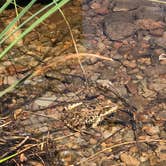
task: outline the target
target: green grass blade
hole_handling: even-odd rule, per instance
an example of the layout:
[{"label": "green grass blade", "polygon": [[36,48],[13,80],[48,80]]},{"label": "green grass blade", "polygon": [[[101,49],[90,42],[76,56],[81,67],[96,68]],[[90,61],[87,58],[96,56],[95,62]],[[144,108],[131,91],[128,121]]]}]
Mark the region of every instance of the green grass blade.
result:
[{"label": "green grass blade", "polygon": [[32,0],[19,14],[18,16],[14,18],[12,22],[0,33],[0,40],[2,40],[2,39],[5,35],[7,31],[9,31],[10,28],[14,25],[15,25],[18,20],[20,20],[20,19],[31,7],[36,1],[37,0]]},{"label": "green grass blade", "polygon": [[0,159],[0,164],[7,161],[8,160],[18,155],[16,152],[15,154],[13,154],[4,158]]},{"label": "green grass blade", "polygon": [[49,5],[45,6],[41,9],[28,18],[22,23],[18,26],[17,27],[16,29],[4,37],[0,42],[1,45],[4,41],[5,41],[16,32],[21,29],[24,25],[33,19],[39,14],[43,12],[45,10],[55,4],[54,3],[54,2],[50,3]]},{"label": "green grass blade", "polygon": [[2,13],[8,6],[12,1],[13,0],[7,0],[4,5],[0,8],[0,13]]},{"label": "green grass blade", "polygon": [[28,78],[30,78],[32,74],[29,74],[27,75],[21,79],[16,81],[11,85],[9,87],[2,91],[0,91],[0,97],[1,97],[7,93],[12,92],[16,87],[22,83]]},{"label": "green grass blade", "polygon": [[58,3],[58,4],[53,7],[48,11],[44,14],[37,20],[28,28],[19,36],[2,52],[1,51],[0,58],[0,59],[4,57],[9,50],[19,41],[26,35],[30,32],[43,21],[52,14],[67,3],[68,2],[71,0],[62,0],[62,1]]}]

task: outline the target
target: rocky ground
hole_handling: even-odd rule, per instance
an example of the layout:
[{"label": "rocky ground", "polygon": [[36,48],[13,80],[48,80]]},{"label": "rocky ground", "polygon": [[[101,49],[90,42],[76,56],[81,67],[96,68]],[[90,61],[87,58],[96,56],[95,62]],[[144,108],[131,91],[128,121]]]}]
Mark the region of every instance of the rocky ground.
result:
[{"label": "rocky ground", "polygon": [[[1,98],[0,109],[0,145],[1,149],[0,156],[4,157],[19,152],[17,156],[5,163],[4,165],[47,165],[52,166],[56,165],[111,166],[116,165],[149,166],[153,165],[160,166],[166,165],[166,148],[165,144],[166,132],[166,111],[165,99],[166,93],[166,52],[166,6],[161,3],[156,3],[145,0],[79,0],[73,1],[66,5],[63,11],[70,24],[76,43],[77,48],[79,53],[86,53],[87,55],[80,59],[80,64],[78,58],[68,58],[70,53],[78,52],[74,48],[69,29],[60,13],[55,13],[29,34],[9,52],[8,57],[3,59],[0,66],[0,89],[2,90],[15,81],[23,77],[30,72],[39,69],[40,73],[34,77],[25,81],[25,82],[12,92],[7,94]],[[1,19],[1,28],[14,17],[14,10],[6,10]],[[31,10],[32,13],[43,6],[37,3]],[[108,59],[104,59],[90,55],[101,55]],[[14,35],[5,43],[8,44],[13,40]],[[22,20],[29,18],[28,14]],[[5,46],[3,44],[1,51]]]}]

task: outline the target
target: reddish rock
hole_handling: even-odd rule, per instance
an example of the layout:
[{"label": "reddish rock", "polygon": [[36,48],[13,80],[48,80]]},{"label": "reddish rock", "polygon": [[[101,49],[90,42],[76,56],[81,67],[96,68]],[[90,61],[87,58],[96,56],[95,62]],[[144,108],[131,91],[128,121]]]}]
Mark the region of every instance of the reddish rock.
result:
[{"label": "reddish rock", "polygon": [[152,30],[160,28],[164,28],[164,24],[165,25],[163,22],[159,21],[155,21],[151,19],[140,19],[136,21],[137,26],[141,29],[146,30]]}]

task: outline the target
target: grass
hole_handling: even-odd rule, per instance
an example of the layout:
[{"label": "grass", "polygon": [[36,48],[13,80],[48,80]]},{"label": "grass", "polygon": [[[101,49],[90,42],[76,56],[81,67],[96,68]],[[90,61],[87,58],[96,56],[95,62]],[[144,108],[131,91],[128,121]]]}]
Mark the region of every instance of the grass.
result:
[{"label": "grass", "polygon": [[[20,41],[30,32],[36,27],[40,24],[52,14],[57,11],[68,2],[71,0],[62,0],[58,3],[57,4],[57,0],[53,0],[55,1],[47,5],[43,8],[38,11],[33,15],[31,16],[17,27],[17,28],[13,30],[12,27],[13,28],[14,25],[18,23],[21,18],[25,15],[36,1],[37,0],[32,0],[20,13],[16,13],[16,16],[12,21],[0,34],[0,45],[4,43],[8,38],[18,31],[22,32],[22,33],[10,43],[0,54],[0,60],[5,57],[10,50]],[[30,76],[29,75],[29,74],[22,79],[17,81],[6,89],[0,92],[0,97],[1,97],[7,93],[8,93],[12,91],[21,83]],[[47,11],[41,16],[36,20],[26,29],[23,31],[23,33],[21,29],[26,23],[30,21],[35,17],[47,9],[49,8],[51,8]],[[4,11],[9,4],[13,2],[10,0],[8,0],[0,9],[0,13]],[[15,6],[16,8],[16,4],[14,2]],[[11,28],[12,30],[11,32],[10,30]]]}]

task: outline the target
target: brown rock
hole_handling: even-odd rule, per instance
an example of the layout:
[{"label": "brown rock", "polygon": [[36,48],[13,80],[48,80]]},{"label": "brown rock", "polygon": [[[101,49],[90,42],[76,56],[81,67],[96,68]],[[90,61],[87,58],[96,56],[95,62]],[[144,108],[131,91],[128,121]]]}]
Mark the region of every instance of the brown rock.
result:
[{"label": "brown rock", "polygon": [[145,126],[142,128],[147,134],[152,135],[160,134],[159,133],[160,131],[158,126]]},{"label": "brown rock", "polygon": [[151,19],[140,19],[136,21],[137,26],[141,29],[146,30],[152,30],[160,28],[162,28],[160,29],[164,28],[164,23],[160,21],[157,21],[157,22]]},{"label": "brown rock", "polygon": [[132,68],[135,68],[137,65],[135,60],[130,61],[126,60],[123,62],[123,64],[124,66]]},{"label": "brown rock", "polygon": [[162,36],[164,32],[164,29],[158,28],[160,29],[156,29],[150,30],[150,34],[154,36]]},{"label": "brown rock", "polygon": [[140,162],[140,161],[137,160],[137,159],[126,153],[122,153],[120,156],[121,161],[122,161],[128,166],[139,166]]},{"label": "brown rock", "polygon": [[131,12],[113,12],[105,17],[104,22],[104,30],[107,36],[112,40],[120,40],[130,36],[136,31],[136,28],[132,21],[133,21],[133,16]]},{"label": "brown rock", "polygon": [[135,1],[131,0],[115,0],[114,5],[113,11],[126,11],[133,10],[137,8],[138,8],[139,4],[139,0],[133,0]]}]

